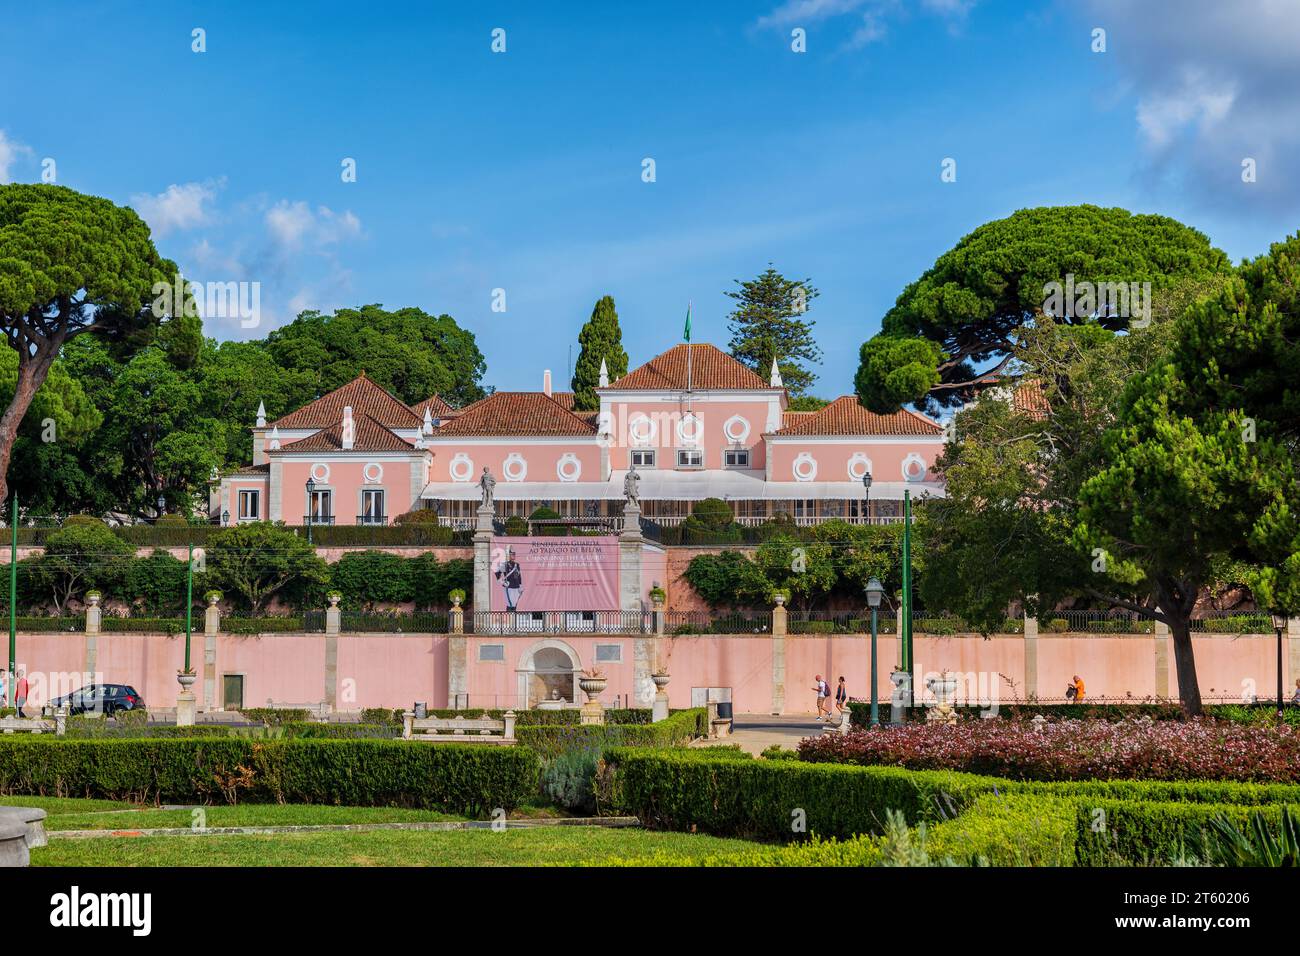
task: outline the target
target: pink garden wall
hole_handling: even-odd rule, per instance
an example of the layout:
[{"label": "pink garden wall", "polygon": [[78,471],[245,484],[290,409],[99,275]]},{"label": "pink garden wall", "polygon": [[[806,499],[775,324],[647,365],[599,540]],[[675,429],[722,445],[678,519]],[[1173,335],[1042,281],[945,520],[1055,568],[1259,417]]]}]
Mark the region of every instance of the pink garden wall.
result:
[{"label": "pink garden wall", "polygon": [[[337,711],[406,706],[419,699],[439,708],[449,705],[451,643],[463,641],[464,685],[470,706],[519,706],[520,677],[539,647],[558,646],[581,668],[596,662],[597,645],[616,645],[618,659],[599,662],[609,681],[602,698],[610,704],[634,699],[657,651],[673,676],[668,689],[672,707],[690,706],[692,688],[730,688],[736,713],[769,713],[783,693],[785,713],[813,713],[813,676],[846,677],[851,697],[868,699],[869,639],[859,636],[816,637],[688,636],[656,640],[650,637],[580,635],[466,636],[365,634],[233,636],[215,637],[215,662],[209,673],[220,696],[222,674],[243,674],[245,706],[264,706],[268,698],[280,703],[312,703],[333,697]],[[919,692],[925,676],[945,670],[959,675],[962,693],[979,702],[1023,700],[1034,682],[1040,699],[1059,699],[1074,673],[1084,677],[1089,698],[1158,698],[1161,683],[1177,698],[1172,647],[1163,660],[1153,635],[1041,635],[1034,643],[1012,634],[985,639],[973,635],[914,639]],[[178,687],[174,677],[183,659],[183,637],[104,633],[92,639],[80,634],[19,634],[17,661],[29,674],[35,704],[81,685],[92,652],[99,681],[132,684],[154,708],[173,708]],[[1240,700],[1244,693],[1272,694],[1275,683],[1276,642],[1270,636],[1207,635],[1194,640],[1201,690],[1206,699]],[[897,654],[895,638],[885,634],[879,638],[878,692],[882,701],[889,700],[888,674]],[[1287,638],[1284,681],[1289,691],[1300,674],[1300,637]],[[205,636],[197,634],[191,647],[194,666],[204,675]],[[503,645],[504,661],[483,659],[482,645]],[[776,664],[778,647],[784,650],[784,680]]]}]

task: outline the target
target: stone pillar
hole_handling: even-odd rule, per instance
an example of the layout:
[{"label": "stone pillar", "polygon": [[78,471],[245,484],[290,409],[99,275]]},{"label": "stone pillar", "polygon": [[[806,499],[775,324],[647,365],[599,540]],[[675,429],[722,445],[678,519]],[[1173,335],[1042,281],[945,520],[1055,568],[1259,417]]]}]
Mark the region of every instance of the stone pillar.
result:
[{"label": "stone pillar", "polygon": [[652,706],[652,722],[657,722],[668,719],[669,714],[669,699],[667,689],[668,675],[659,675],[659,679],[654,682],[656,690]]},{"label": "stone pillar", "polygon": [[468,707],[468,641],[467,636],[454,634],[448,637],[448,707],[458,709],[463,701]]},{"label": "stone pillar", "polygon": [[653,623],[653,630],[656,635],[662,636],[665,632],[665,606],[664,601],[660,598],[654,598],[653,603],[652,617]]},{"label": "stone pillar", "polygon": [[338,710],[338,680],[337,667],[339,638],[337,634],[326,634],[325,639],[324,678],[323,698],[330,711],[334,712]]},{"label": "stone pillar", "polygon": [[772,612],[772,700],[771,711],[773,715],[784,714],[786,695],[786,671],[785,648],[787,630],[788,612],[784,605],[784,595],[778,594],[775,598],[775,605]]},{"label": "stone pillar", "polygon": [[1033,700],[1037,698],[1038,692],[1038,620],[1036,616],[1025,613],[1024,618],[1023,630],[1024,644],[1024,692],[1026,700]]},{"label": "stone pillar", "polygon": [[473,539],[474,549],[473,590],[471,601],[477,611],[489,611],[491,604],[490,599],[492,584],[491,567],[492,563],[491,544],[494,527],[494,508],[490,506],[480,505],[477,511],[477,523]]},{"label": "stone pillar", "polygon": [[452,634],[464,634],[464,609],[457,603],[449,610],[449,632]]},{"label": "stone pillar", "polygon": [[632,706],[642,708],[652,706],[655,694],[655,688],[651,676],[656,668],[656,648],[657,640],[654,635],[638,635],[633,640],[633,662],[634,696]]},{"label": "stone pillar", "polygon": [[98,636],[101,630],[102,610],[100,606],[101,598],[100,594],[96,592],[90,592],[87,597],[88,604],[85,615],[84,656],[84,672],[87,676],[87,682],[98,682],[97,673],[97,654]]},{"label": "stone pillar", "polygon": [[1158,698],[1165,699],[1170,698],[1169,661],[1170,639],[1169,627],[1163,622],[1155,620],[1153,629],[1155,693]]},{"label": "stone pillar", "polygon": [[177,711],[176,726],[194,726],[197,710],[195,696],[191,688],[196,679],[195,675],[181,675],[177,677],[181,685],[181,691],[177,696]]},{"label": "stone pillar", "polygon": [[1287,678],[1284,688],[1288,697],[1294,692],[1296,679],[1300,679],[1300,618],[1288,618],[1286,636],[1287,658]]},{"label": "stone pillar", "polygon": [[203,671],[200,698],[200,710],[220,710],[222,705],[217,696],[217,640],[220,629],[221,612],[219,607],[220,593],[209,592],[204,617]]},{"label": "stone pillar", "polygon": [[331,593],[327,597],[330,604],[325,613],[325,635],[337,636],[341,630],[341,611],[338,605],[341,597],[338,593]]},{"label": "stone pillar", "polygon": [[640,613],[643,608],[641,583],[643,539],[640,528],[640,509],[637,503],[629,501],[624,506],[622,527],[619,534],[620,563],[619,567],[620,589],[620,606],[623,611]]}]

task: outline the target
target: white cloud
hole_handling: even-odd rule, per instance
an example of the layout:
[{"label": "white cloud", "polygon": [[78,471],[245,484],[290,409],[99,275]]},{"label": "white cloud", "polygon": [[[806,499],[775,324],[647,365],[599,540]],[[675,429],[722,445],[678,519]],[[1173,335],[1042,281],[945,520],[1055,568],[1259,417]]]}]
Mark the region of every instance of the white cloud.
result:
[{"label": "white cloud", "polygon": [[[1108,51],[1133,97],[1136,128],[1146,153],[1147,175],[1196,193],[1198,198],[1227,206],[1300,199],[1300,100],[1294,94],[1300,86],[1300,22],[1295,3],[1288,0],[1238,0],[1230,5],[1214,0],[1088,0],[1086,25],[1107,30]],[[1258,181],[1244,188],[1240,176],[1242,160],[1252,158],[1258,163]]]},{"label": "white cloud", "polygon": [[0,128],[0,184],[10,183],[10,170],[21,156],[30,155],[32,151],[25,145],[9,139],[5,131]]},{"label": "white cloud", "polygon": [[305,201],[281,200],[265,213],[265,223],[274,241],[286,251],[298,250],[306,243],[321,246],[335,244],[346,239],[355,238],[361,236],[361,222],[351,211],[337,213],[325,206],[319,206],[314,213]]},{"label": "white cloud", "polygon": [[210,213],[206,206],[215,200],[219,183],[204,183],[192,182],[181,185],[173,184],[158,195],[136,194],[131,197],[130,204],[149,225],[155,236],[162,236],[175,230],[186,230],[210,223]]},{"label": "white cloud", "polygon": [[[856,24],[846,44],[849,49],[859,49],[887,36],[889,20],[906,18],[913,10],[903,0],[788,0],[756,22],[758,27],[784,29],[843,18],[856,19]],[[965,19],[977,0],[921,0],[915,8],[946,20],[950,29],[955,30]]]}]

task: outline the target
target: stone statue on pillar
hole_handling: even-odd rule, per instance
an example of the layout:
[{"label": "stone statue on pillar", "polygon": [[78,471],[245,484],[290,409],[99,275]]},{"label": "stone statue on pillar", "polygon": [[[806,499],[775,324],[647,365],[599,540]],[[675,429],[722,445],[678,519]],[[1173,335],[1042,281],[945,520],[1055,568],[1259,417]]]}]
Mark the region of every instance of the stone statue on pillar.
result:
[{"label": "stone statue on pillar", "polygon": [[638,484],[641,479],[636,470],[635,464],[633,464],[625,476],[624,487],[625,500],[629,504],[635,505],[638,511],[640,510],[640,504]]},{"label": "stone statue on pillar", "polygon": [[494,492],[496,481],[490,471],[489,467],[484,466],[479,482],[481,490],[481,508],[486,508],[494,510]]}]

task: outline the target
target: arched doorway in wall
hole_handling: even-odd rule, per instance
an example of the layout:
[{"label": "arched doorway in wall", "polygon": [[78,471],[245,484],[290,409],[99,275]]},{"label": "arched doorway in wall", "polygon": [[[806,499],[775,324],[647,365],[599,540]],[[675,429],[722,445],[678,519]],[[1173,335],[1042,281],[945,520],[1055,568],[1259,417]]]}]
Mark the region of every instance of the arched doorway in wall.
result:
[{"label": "arched doorway in wall", "polygon": [[562,699],[570,703],[576,702],[577,676],[580,669],[578,654],[564,641],[549,639],[538,642],[528,649],[520,660],[518,671],[518,692],[522,707],[533,708],[542,700]]}]

